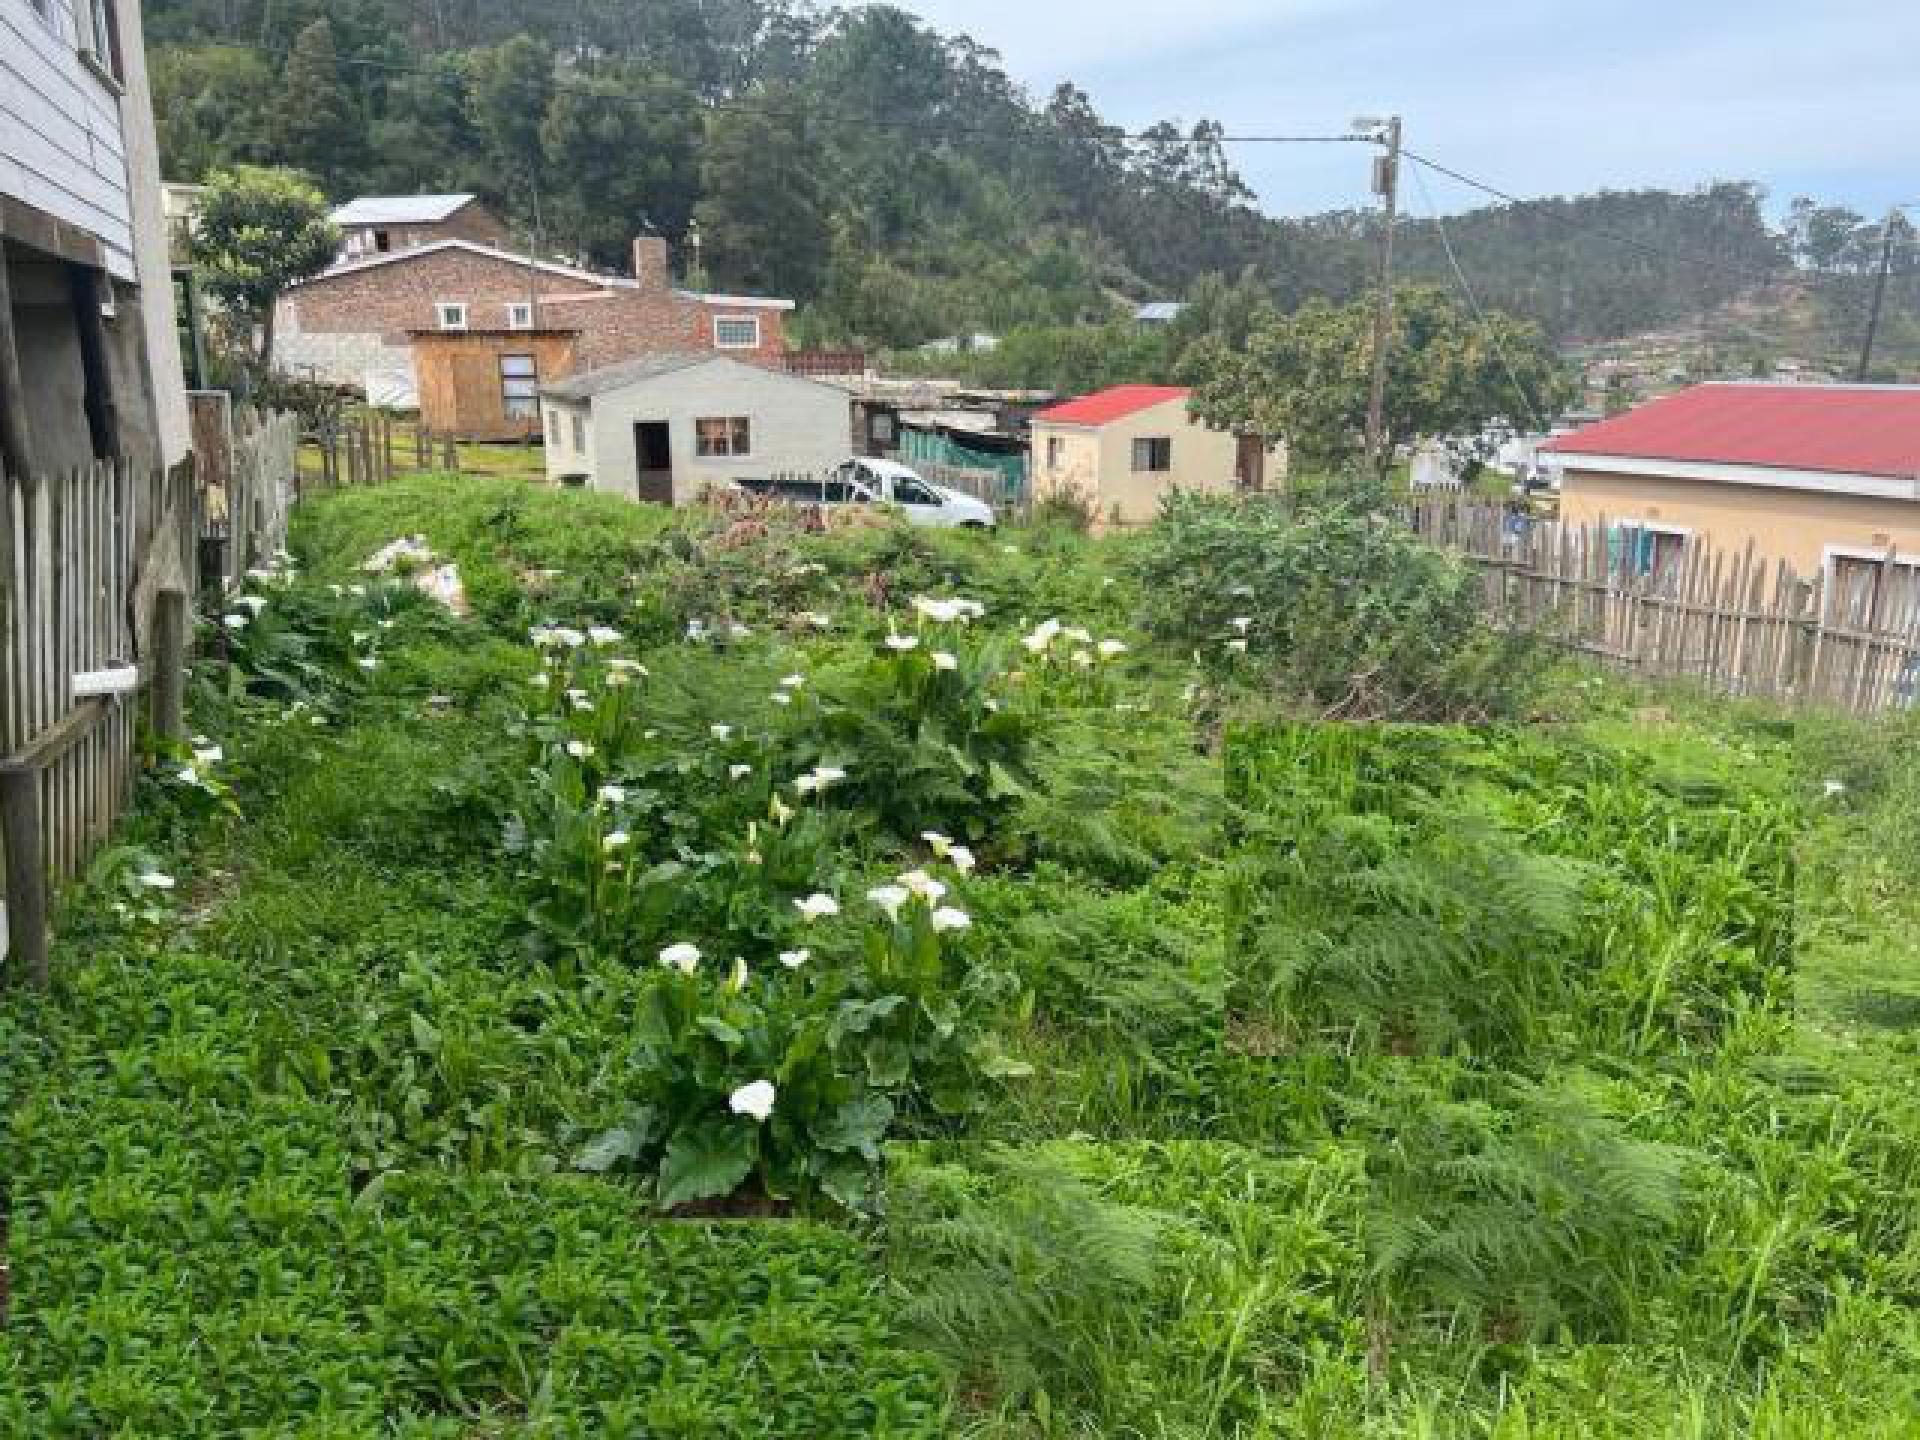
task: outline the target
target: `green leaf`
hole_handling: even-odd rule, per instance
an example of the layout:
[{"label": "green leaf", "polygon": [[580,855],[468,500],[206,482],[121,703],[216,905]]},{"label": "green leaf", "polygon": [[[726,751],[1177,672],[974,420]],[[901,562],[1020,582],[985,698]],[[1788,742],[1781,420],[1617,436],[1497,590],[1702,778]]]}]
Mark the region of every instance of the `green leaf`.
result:
[{"label": "green leaf", "polygon": [[410,1017],[410,1026],[415,1048],[430,1054],[436,1051],[440,1042],[440,1034],[419,1012],[411,1012]]},{"label": "green leaf", "polygon": [[869,1096],[844,1103],[823,1123],[812,1128],[814,1142],[825,1149],[835,1151],[856,1151],[870,1161],[879,1161],[879,1145],[894,1117],[895,1107],[886,1096]]},{"label": "green leaf", "polygon": [[696,1018],[695,1024],[701,1030],[724,1045],[736,1046],[744,1042],[745,1036],[741,1031],[719,1017],[710,1015],[703,1015]]},{"label": "green leaf", "polygon": [[869,1164],[850,1155],[835,1155],[824,1159],[816,1169],[821,1190],[837,1203],[856,1213],[868,1212],[872,1205],[874,1172]]},{"label": "green leaf", "polygon": [[706,1199],[729,1196],[751,1171],[758,1145],[758,1128],[750,1121],[711,1120],[680,1128],[669,1143],[658,1175],[658,1204],[668,1210]]},{"label": "green leaf", "polygon": [[625,1124],[608,1129],[578,1152],[572,1163],[576,1170],[591,1173],[604,1173],[622,1162],[636,1160],[642,1155],[653,1137],[657,1121],[656,1111],[650,1106],[635,1109]]}]

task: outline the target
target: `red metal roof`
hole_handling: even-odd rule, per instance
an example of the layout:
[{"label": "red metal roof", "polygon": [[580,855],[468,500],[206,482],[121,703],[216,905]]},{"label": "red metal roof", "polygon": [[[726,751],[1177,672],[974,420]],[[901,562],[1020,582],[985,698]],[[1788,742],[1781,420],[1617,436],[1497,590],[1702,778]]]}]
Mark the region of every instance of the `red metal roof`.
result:
[{"label": "red metal roof", "polygon": [[1563,436],[1543,447],[1554,453],[1684,461],[1902,478],[1920,477],[1920,386],[1867,386],[1716,383],[1697,386]]},{"label": "red metal roof", "polygon": [[1121,385],[1075,399],[1036,414],[1034,422],[1098,427],[1170,401],[1188,399],[1192,391],[1186,388],[1143,385]]}]

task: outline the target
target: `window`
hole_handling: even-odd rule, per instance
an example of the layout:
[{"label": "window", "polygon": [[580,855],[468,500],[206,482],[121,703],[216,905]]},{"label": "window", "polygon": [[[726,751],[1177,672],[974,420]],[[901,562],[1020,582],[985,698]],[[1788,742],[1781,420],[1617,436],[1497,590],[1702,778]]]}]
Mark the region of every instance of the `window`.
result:
[{"label": "window", "polygon": [[1060,469],[1064,459],[1065,447],[1064,439],[1060,437],[1048,437],[1046,448],[1046,468],[1050,471]]},{"label": "window", "polygon": [[876,446],[892,446],[897,440],[896,415],[890,410],[876,410],[871,413],[869,429],[870,439]]},{"label": "window", "polygon": [[1132,470],[1136,473],[1166,473],[1171,471],[1172,441],[1167,437],[1134,439],[1132,447]]},{"label": "window", "polygon": [[576,452],[584,455],[587,448],[587,436],[585,419],[583,415],[576,413],[572,418],[572,431],[573,447]]},{"label": "window", "polygon": [[696,454],[701,457],[718,458],[733,458],[751,455],[751,424],[749,419],[744,417],[696,419]]},{"label": "window", "polygon": [[909,506],[938,506],[941,502],[936,495],[919,482],[911,479],[896,479],[893,485],[893,497],[896,503]]},{"label": "window", "polygon": [[1829,549],[1828,556],[1830,583],[1826,623],[1862,630],[1874,628],[1884,632],[1905,632],[1920,618],[1920,559],[1896,557],[1891,567],[1886,564],[1886,554],[1850,553]]},{"label": "window", "polygon": [[390,232],[383,230],[372,231],[373,247],[378,253],[387,253],[391,251],[392,247]]},{"label": "window", "polygon": [[556,410],[549,409],[546,414],[546,441],[548,446],[556,451],[560,448],[562,437],[562,427],[560,413]]},{"label": "window", "polygon": [[441,302],[436,305],[436,312],[438,328],[444,331],[465,331],[468,327],[468,308],[466,304],[454,302]]},{"label": "window", "polygon": [[1669,574],[1684,554],[1689,538],[1688,532],[1682,529],[1642,522],[1618,526],[1611,537],[1613,567],[1617,573],[1630,577],[1662,577]]},{"label": "window", "polygon": [[[116,8],[117,0],[82,0],[78,8],[81,25],[80,52],[94,69],[118,85],[123,79],[122,57],[120,50]],[[35,5],[44,16],[50,13],[46,7]]]},{"label": "window", "polygon": [[747,316],[725,316],[714,319],[714,338],[716,349],[758,349],[761,343],[761,331],[759,317]]},{"label": "window", "polygon": [[509,419],[535,419],[539,413],[537,363],[533,355],[502,355],[499,362],[501,378],[504,416]]},{"label": "window", "polygon": [[506,306],[508,328],[514,330],[528,330],[534,327],[533,308],[531,302],[513,302]]}]

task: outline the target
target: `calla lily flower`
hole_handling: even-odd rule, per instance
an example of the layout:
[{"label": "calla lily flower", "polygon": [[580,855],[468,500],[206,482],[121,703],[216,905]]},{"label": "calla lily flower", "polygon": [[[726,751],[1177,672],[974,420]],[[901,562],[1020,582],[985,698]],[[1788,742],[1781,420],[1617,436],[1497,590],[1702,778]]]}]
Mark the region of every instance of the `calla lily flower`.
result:
[{"label": "calla lily flower", "polygon": [[811,922],[819,919],[837,916],[840,908],[836,900],[828,894],[817,892],[803,899],[793,901],[794,905],[799,911],[804,921]]},{"label": "calla lily flower", "polygon": [[806,964],[811,957],[811,951],[805,947],[797,950],[782,951],[779,956],[779,961],[782,966],[791,970],[800,968]]},{"label": "calla lily flower", "polygon": [[944,858],[948,855],[953,845],[953,841],[941,832],[927,831],[922,833],[921,837],[937,857]]},{"label": "calla lily flower", "polygon": [[971,918],[964,912],[954,907],[943,907],[935,910],[932,916],[932,926],[935,932],[963,931],[970,928],[972,923]]},{"label": "calla lily flower", "polygon": [[733,992],[738,993],[744,990],[748,982],[749,976],[749,970],[744,958],[736,957],[733,964],[728,983],[729,987]]},{"label": "calla lily flower", "polygon": [[631,838],[629,834],[622,830],[616,830],[605,836],[602,842],[603,848],[606,852],[611,853],[626,847],[630,844]]},{"label": "calla lily flower", "polygon": [[912,652],[918,648],[920,642],[917,637],[894,634],[890,634],[884,641],[886,647],[895,652],[903,654]]},{"label": "calla lily flower", "polygon": [[690,976],[697,969],[702,957],[698,947],[688,942],[680,942],[662,949],[659,954],[660,963],[666,967],[676,969]]},{"label": "calla lily flower", "polygon": [[725,742],[731,739],[733,732],[733,727],[725,724],[712,724],[710,728],[710,735],[715,741]]},{"label": "calla lily flower", "polygon": [[596,753],[592,745],[582,741],[575,740],[568,742],[566,747],[567,753],[577,760],[584,760],[590,758]]},{"label": "calla lily flower", "polygon": [[945,858],[963,875],[970,874],[975,868],[976,862],[973,852],[966,846],[957,844],[950,847]]},{"label": "calla lily flower", "polygon": [[914,870],[898,877],[899,884],[915,895],[935,903],[944,897],[948,890],[945,884],[935,879],[922,870]]},{"label": "calla lily flower", "polygon": [[145,888],[166,891],[174,889],[176,885],[175,879],[165,873],[154,870],[146,870],[137,876],[137,882]]},{"label": "calla lily flower", "polygon": [[619,805],[625,803],[627,796],[626,788],[618,785],[609,784],[601,787],[598,792],[598,799],[604,803],[612,805]]},{"label": "calla lily flower", "polygon": [[734,764],[729,767],[729,777],[733,780],[737,781],[753,773],[753,766],[746,764]]},{"label": "calla lily flower", "polygon": [[620,643],[623,637],[618,630],[603,626],[594,626],[589,628],[587,634],[590,641],[595,647],[605,647]]},{"label": "calla lily flower", "polygon": [[1108,639],[1100,642],[1097,648],[1100,655],[1105,658],[1112,659],[1128,653],[1128,646],[1116,639]]},{"label": "calla lily flower", "polygon": [[733,1114],[749,1116],[758,1123],[763,1123],[770,1117],[777,1099],[777,1088],[769,1081],[762,1080],[753,1082],[734,1091],[729,1099],[729,1107]]},{"label": "calla lily flower", "polygon": [[901,885],[885,885],[869,890],[867,898],[887,914],[889,919],[897,921],[900,909],[911,899],[911,892]]},{"label": "calla lily flower", "polygon": [[933,653],[931,657],[936,671],[949,672],[958,671],[959,665],[957,657],[951,653],[942,651]]}]

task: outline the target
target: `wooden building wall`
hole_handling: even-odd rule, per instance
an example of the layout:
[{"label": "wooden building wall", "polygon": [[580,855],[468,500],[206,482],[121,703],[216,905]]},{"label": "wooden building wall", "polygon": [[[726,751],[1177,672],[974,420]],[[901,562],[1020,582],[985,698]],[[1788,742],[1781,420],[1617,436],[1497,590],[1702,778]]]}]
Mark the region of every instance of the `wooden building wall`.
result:
[{"label": "wooden building wall", "polygon": [[509,419],[505,412],[502,357],[532,355],[539,385],[549,384],[575,373],[578,335],[572,331],[511,331],[416,332],[412,338],[423,426],[432,433],[477,441],[517,441],[540,436],[542,425],[538,407],[525,419]]}]

